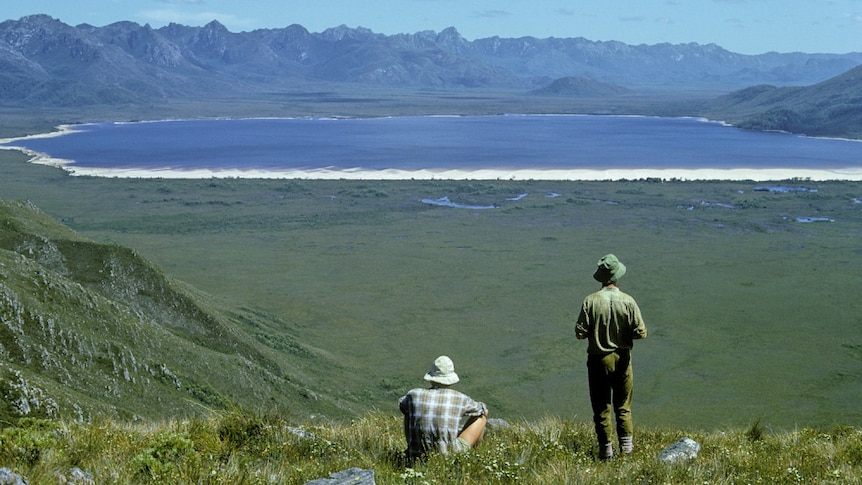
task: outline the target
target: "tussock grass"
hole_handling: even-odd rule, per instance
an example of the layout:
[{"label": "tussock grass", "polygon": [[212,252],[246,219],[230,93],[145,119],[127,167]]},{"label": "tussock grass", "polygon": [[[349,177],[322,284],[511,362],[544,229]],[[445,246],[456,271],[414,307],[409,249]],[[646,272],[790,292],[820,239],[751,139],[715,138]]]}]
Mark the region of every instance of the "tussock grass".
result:
[{"label": "tussock grass", "polygon": [[[859,483],[862,479],[862,430],[842,425],[829,429],[804,428],[786,432],[769,433],[756,424],[750,428],[711,432],[688,432],[674,429],[638,428],[635,455],[606,462],[597,461],[592,426],[553,417],[489,428],[486,438],[475,451],[460,455],[433,455],[426,461],[407,465],[402,458],[403,443],[401,416],[377,412],[363,415],[349,422],[314,421],[296,424],[275,413],[245,413],[236,411],[200,418],[154,422],[124,422],[107,419],[86,423],[27,419],[0,431],[0,462],[33,483],[55,483],[76,468],[92,475],[95,484],[124,483],[302,483],[353,467],[374,470],[377,484],[516,483],[545,484],[681,483],[716,484],[757,483],[782,484],[805,483]],[[660,450],[687,435],[703,446],[697,459],[673,464],[658,461]]]}]

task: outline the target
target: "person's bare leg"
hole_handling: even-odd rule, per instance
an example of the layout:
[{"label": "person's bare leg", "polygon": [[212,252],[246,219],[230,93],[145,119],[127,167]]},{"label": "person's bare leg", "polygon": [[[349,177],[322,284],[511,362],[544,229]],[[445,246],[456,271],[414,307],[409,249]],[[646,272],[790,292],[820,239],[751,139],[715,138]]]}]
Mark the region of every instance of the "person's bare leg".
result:
[{"label": "person's bare leg", "polygon": [[460,434],[459,437],[467,441],[470,445],[472,447],[476,446],[483,438],[487,421],[487,415],[477,417],[473,417],[468,420]]}]

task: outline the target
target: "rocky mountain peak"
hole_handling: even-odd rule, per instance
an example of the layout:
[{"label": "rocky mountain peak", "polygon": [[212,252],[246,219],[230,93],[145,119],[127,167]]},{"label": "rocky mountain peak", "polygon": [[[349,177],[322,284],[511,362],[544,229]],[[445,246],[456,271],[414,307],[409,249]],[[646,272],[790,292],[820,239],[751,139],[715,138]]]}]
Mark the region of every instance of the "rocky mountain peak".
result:
[{"label": "rocky mountain peak", "polygon": [[374,32],[369,29],[361,27],[351,28],[344,24],[324,30],[320,35],[324,40],[335,42],[345,40],[367,40],[375,37]]}]

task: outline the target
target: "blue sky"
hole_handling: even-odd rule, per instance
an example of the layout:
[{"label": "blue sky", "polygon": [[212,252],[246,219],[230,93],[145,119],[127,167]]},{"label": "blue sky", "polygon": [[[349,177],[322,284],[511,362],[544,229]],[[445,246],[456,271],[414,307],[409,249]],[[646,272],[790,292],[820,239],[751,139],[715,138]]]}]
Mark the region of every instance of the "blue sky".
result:
[{"label": "blue sky", "polygon": [[71,25],[87,23],[100,27],[123,19],[158,27],[174,22],[197,27],[215,19],[234,32],[299,24],[315,33],[341,25],[364,27],[383,34],[412,33],[427,30],[439,31],[453,26],[468,40],[489,37],[581,37],[598,41],[618,40],[629,44],[684,43],[716,44],[734,52],[749,54],[792,51],[837,53],[862,52],[862,0],[464,0],[5,0],[0,10],[3,20],[39,13],[47,14]]}]

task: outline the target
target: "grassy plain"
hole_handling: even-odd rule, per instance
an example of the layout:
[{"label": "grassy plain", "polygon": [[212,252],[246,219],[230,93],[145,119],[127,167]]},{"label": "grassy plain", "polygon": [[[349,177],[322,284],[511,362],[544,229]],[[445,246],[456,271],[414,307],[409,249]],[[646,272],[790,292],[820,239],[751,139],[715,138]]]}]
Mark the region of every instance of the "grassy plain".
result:
[{"label": "grassy plain", "polygon": [[[743,428],[758,420],[769,429],[862,424],[862,341],[860,309],[862,248],[862,183],[785,181],[774,185],[803,186],[810,190],[782,193],[753,190],[765,184],[750,182],[627,181],[615,182],[517,181],[353,181],[217,179],[195,180],[145,180],[69,177],[58,169],[32,165],[16,153],[0,152],[0,194],[7,199],[26,199],[89,238],[130,246],[171,274],[237,307],[262,308],[303,329],[302,340],[327,351],[362,377],[327,390],[384,413],[395,413],[395,398],[418,384],[432,359],[442,353],[452,356],[462,377],[461,389],[488,403],[494,415],[511,421],[551,416],[583,423],[590,419],[584,368],[585,344],[574,339],[573,324],[582,297],[598,287],[590,276],[598,257],[614,251],[630,268],[620,286],[639,300],[651,334],[635,348],[635,420],[642,425],[698,429]],[[444,196],[458,203],[499,206],[484,210],[437,207],[420,201]],[[833,222],[800,223],[798,217],[827,218]]]},{"label": "grassy plain", "polygon": [[[259,308],[303,329],[302,341],[326,350],[365,379],[347,379],[328,390],[369,409],[393,412],[395,398],[420,381],[432,359],[443,352],[452,356],[462,377],[461,389],[488,403],[497,417],[534,419],[549,415],[579,421],[589,421],[583,343],[574,339],[572,324],[582,297],[597,287],[590,277],[597,258],[614,251],[630,268],[620,286],[639,300],[652,335],[635,349],[636,395],[636,422],[687,429],[747,426],[756,421],[774,428],[862,424],[862,347],[859,268],[862,261],[862,183],[781,181],[812,190],[784,193],[754,191],[757,182],[629,181],[625,182],[487,181],[144,180],[69,177],[59,169],[29,164],[17,153],[0,151],[0,198],[27,199],[88,238],[130,246],[171,274],[237,307]],[[232,100],[173,102],[164,105],[97,107],[68,110],[4,110],[0,115],[0,137],[46,132],[58,124],[98,120],[133,120],[227,116],[358,116],[533,112],[692,115],[713,93],[683,93],[594,99],[515,96],[511,93],[339,91],[318,89]],[[496,209],[472,210],[432,206],[420,201],[445,196],[464,204],[498,204]],[[835,222],[799,223],[796,217],[822,217]]]}]

